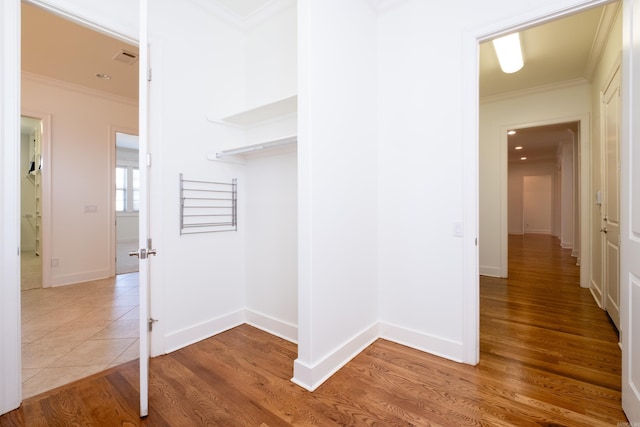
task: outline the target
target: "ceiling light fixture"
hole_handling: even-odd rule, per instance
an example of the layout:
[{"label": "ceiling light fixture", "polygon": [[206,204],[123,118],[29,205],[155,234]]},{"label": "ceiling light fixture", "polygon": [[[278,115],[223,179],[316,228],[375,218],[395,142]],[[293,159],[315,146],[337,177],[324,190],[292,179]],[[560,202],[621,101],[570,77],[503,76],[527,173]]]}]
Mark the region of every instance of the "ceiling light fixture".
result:
[{"label": "ceiling light fixture", "polygon": [[516,131],[514,130],[510,130],[506,133],[509,135],[515,135],[516,133]]},{"label": "ceiling light fixture", "polygon": [[517,146],[516,145],[515,150],[521,150],[524,148],[521,146]]},{"label": "ceiling light fixture", "polygon": [[527,158],[528,157],[524,157],[524,156],[519,159],[521,160],[526,160]]},{"label": "ceiling light fixture", "polygon": [[509,35],[495,39],[493,41],[494,48],[500,64],[501,69],[505,73],[514,73],[520,70],[524,65],[519,33],[514,33]]},{"label": "ceiling light fixture", "polygon": [[110,80],[112,78],[109,74],[101,73],[96,73],[96,77],[101,79]]}]

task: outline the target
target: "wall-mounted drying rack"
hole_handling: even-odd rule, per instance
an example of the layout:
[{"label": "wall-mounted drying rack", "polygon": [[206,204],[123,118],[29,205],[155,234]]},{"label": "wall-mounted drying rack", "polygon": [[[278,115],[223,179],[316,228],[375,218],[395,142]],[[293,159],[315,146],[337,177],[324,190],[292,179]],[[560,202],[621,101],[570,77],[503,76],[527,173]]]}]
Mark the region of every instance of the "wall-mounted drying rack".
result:
[{"label": "wall-mounted drying rack", "polygon": [[212,160],[220,159],[225,157],[251,153],[271,149],[293,144],[297,143],[297,136],[289,136],[258,144],[250,145],[221,151],[214,153],[207,153],[207,159]]},{"label": "wall-mounted drying rack", "polygon": [[183,174],[180,174],[180,235],[237,230],[237,181],[234,177],[231,182],[220,182],[193,180],[184,179]]}]

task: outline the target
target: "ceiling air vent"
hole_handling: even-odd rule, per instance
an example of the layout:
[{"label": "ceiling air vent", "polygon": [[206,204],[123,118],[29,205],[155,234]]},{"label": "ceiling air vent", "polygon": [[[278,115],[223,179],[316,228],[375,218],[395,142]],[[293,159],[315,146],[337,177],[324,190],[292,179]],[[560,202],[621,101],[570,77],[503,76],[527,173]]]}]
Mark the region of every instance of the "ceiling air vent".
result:
[{"label": "ceiling air vent", "polygon": [[139,56],[135,53],[128,51],[124,50],[120,50],[112,59],[130,65],[134,64],[137,60]]}]

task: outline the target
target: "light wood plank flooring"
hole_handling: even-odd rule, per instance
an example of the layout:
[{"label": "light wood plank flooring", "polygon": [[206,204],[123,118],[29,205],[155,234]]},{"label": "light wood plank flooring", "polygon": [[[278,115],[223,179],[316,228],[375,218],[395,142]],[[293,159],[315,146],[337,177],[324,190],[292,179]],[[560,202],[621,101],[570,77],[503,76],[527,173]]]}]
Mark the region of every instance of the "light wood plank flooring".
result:
[{"label": "light wood plank flooring", "polygon": [[510,276],[508,280],[481,278],[481,363],[474,367],[449,361],[383,340],[378,340],[311,394],[290,382],[296,351],[295,345],[246,325],[234,329],[165,356],[152,359],[150,365],[150,415],[144,420],[138,419],[137,365],[134,361],[69,385],[25,400],[21,408],[0,418],[0,425],[163,426],[222,426],[345,425],[537,426],[606,426],[626,422],[620,403],[620,352],[615,331],[605,313],[597,307],[588,291],[578,287],[578,270],[568,251],[560,249],[557,240],[546,236],[510,237]]}]

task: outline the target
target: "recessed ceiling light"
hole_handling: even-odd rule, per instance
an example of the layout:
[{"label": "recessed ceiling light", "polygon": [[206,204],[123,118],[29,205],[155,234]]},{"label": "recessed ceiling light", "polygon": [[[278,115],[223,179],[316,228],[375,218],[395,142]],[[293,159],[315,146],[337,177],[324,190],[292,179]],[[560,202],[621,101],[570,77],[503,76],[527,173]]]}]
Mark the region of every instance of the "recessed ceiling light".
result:
[{"label": "recessed ceiling light", "polygon": [[112,77],[108,74],[102,73],[96,73],[96,77],[102,79],[110,80],[111,78]]},{"label": "recessed ceiling light", "polygon": [[509,135],[515,135],[516,133],[516,131],[514,130],[510,130],[506,133]]},{"label": "recessed ceiling light", "polygon": [[521,150],[524,148],[521,146],[517,146],[516,145],[515,150]]},{"label": "recessed ceiling light", "polygon": [[521,160],[526,160],[527,158],[528,157],[524,157],[524,156],[519,159]]}]

